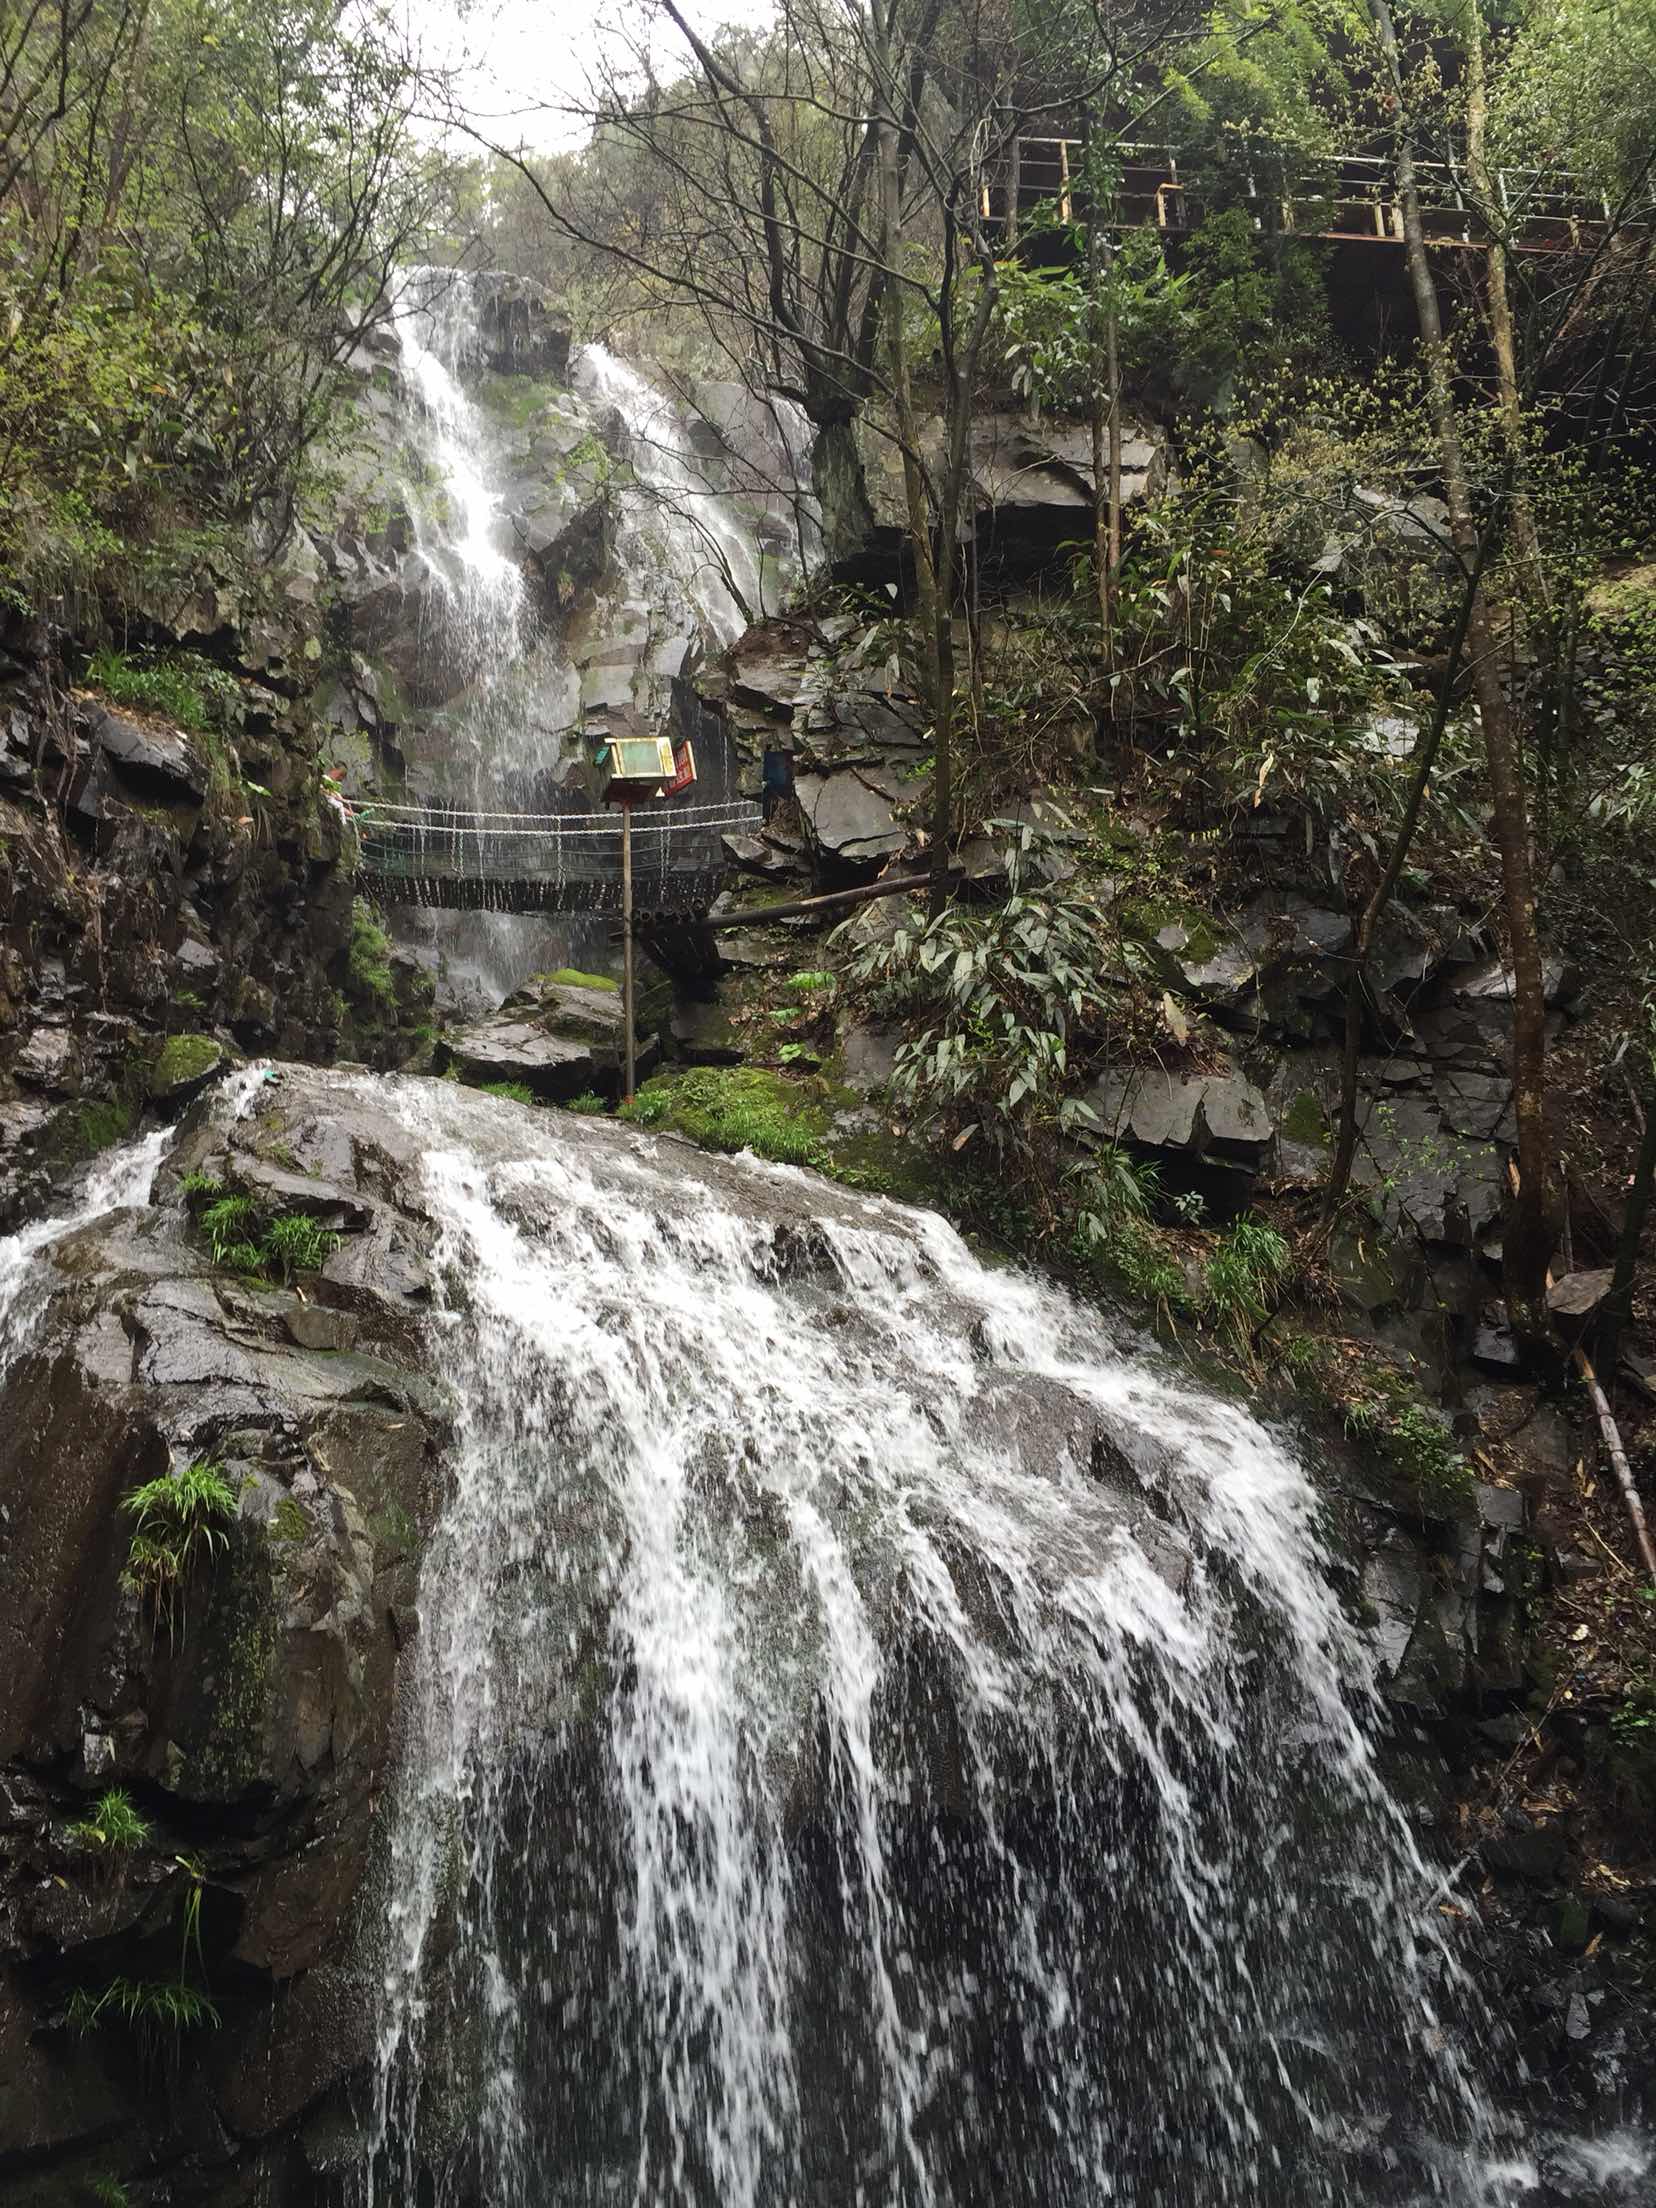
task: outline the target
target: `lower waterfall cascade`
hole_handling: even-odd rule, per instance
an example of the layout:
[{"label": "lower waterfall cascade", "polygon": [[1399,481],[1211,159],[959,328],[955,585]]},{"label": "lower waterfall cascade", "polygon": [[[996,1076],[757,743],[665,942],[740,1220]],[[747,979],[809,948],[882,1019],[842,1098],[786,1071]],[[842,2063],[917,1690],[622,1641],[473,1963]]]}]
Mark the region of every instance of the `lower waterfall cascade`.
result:
[{"label": "lower waterfall cascade", "polygon": [[458,1403],[453,1493],[425,1565],[417,1662],[391,1846],[374,2158],[361,2197],[411,2201],[426,2170],[443,2200],[531,2204],[1092,2203],[1181,2208],[1516,2198],[1477,2074],[1493,2037],[1445,1934],[1433,1878],[1377,1768],[1370,1659],[1332,1590],[1311,1486],[1285,1441],[1029,1275],[983,1268],[943,1221],[751,1161],[722,1165],[620,1130],[541,1131],[542,1115],[404,1081],[396,1108],[421,1134],[443,1286],[432,1354]]}]

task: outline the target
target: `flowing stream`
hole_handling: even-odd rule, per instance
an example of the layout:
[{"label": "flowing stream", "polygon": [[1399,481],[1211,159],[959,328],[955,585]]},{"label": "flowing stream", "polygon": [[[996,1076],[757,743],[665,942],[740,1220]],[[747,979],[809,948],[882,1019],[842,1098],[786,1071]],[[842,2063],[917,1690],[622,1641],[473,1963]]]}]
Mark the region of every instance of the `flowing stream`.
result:
[{"label": "flowing stream", "polygon": [[1289,1449],[1241,1408],[1167,1375],[1153,1354],[1024,1274],[983,1269],[942,1221],[749,1161],[706,1161],[618,1129],[570,1126],[429,1083],[393,1090],[423,1142],[443,1287],[432,1362],[452,1378],[460,1423],[451,1501],[428,1558],[390,1878],[373,2201],[412,2202],[424,2170],[445,2199],[505,2208],[794,2208],[794,2204],[1334,2208],[1360,2201],[1509,2199],[1473,2068],[1482,2032],[1405,1817],[1376,1771],[1370,1658],[1331,1590],[1310,1485]]}]

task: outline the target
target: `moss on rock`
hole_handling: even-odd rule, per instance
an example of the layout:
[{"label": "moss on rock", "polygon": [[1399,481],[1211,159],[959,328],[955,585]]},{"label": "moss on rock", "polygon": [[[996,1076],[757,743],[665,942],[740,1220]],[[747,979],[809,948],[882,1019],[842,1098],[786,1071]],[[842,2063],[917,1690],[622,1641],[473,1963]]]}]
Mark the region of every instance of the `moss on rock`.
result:
[{"label": "moss on rock", "polygon": [[210,1077],[226,1060],[224,1047],[208,1036],[197,1033],[184,1033],[168,1038],[150,1067],[146,1085],[148,1096],[158,1101],[175,1099]]}]

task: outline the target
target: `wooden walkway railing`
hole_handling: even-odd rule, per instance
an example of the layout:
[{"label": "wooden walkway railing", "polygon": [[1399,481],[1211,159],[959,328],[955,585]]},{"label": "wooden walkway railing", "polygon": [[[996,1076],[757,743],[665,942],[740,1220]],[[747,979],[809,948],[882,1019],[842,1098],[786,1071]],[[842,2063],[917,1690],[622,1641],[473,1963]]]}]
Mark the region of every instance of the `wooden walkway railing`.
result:
[{"label": "wooden walkway railing", "polygon": [[[1495,172],[1496,206],[1486,212],[1472,203],[1459,170],[1449,163],[1421,162],[1417,166],[1426,239],[1435,246],[1486,248],[1495,230],[1516,250],[1546,252],[1589,250],[1601,240],[1615,217],[1610,202],[1563,172],[1507,168]],[[1244,170],[1244,201],[1260,231],[1339,241],[1402,246],[1403,234],[1392,161],[1387,156],[1355,153],[1299,162],[1274,184],[1265,180],[1275,163],[1262,153],[1253,173]],[[1082,185],[1084,143],[1077,137],[1017,138],[1001,169],[982,186],[982,214],[1011,241],[1049,206],[1064,225],[1088,217],[1088,199]],[[1112,227],[1150,228],[1177,235],[1196,227],[1202,208],[1176,147],[1131,146],[1120,150],[1119,181],[1106,217]]]}]

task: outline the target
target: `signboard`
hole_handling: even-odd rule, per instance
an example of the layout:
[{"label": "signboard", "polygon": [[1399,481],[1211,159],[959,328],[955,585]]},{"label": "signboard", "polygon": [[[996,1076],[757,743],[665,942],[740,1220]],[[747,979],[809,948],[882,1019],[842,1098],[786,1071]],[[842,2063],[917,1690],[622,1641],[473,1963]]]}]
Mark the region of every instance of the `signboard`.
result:
[{"label": "signboard", "polygon": [[675,770],[671,779],[666,783],[662,794],[669,797],[677,794],[694,784],[696,780],[696,765],[692,742],[687,737],[677,748],[674,758]]}]

